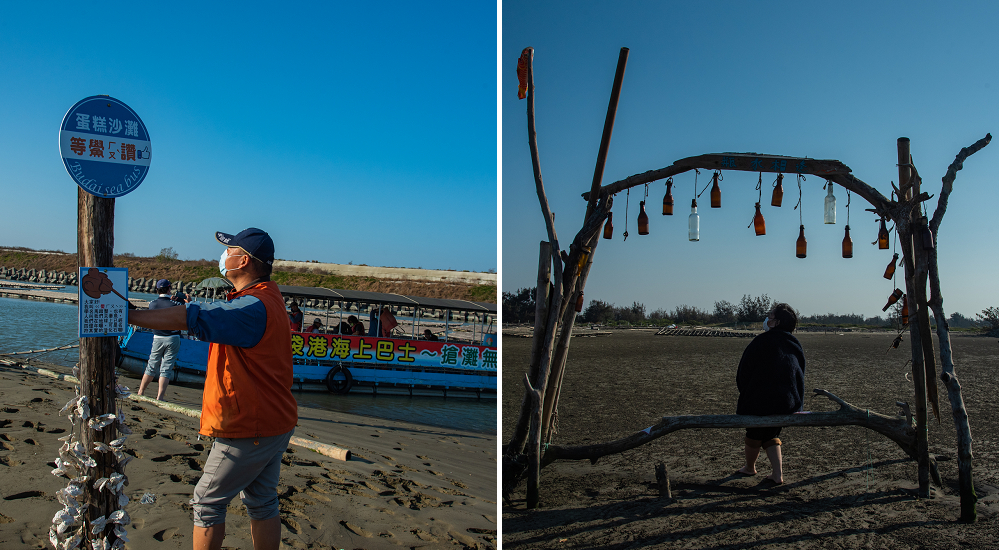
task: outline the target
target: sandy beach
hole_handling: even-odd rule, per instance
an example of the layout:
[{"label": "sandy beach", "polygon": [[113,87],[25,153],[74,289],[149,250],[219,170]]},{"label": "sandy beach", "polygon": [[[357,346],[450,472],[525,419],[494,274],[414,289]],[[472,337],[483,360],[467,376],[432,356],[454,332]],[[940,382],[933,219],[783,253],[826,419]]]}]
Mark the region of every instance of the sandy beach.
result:
[{"label": "sandy beach", "polygon": [[[941,421],[929,420],[929,450],[938,463],[945,486],[932,486],[932,498],[917,499],[917,466],[891,441],[862,427],[801,427],[782,430],[785,485],[769,488],[762,479],[772,471],[765,458],[758,459],[756,477],[734,475],[743,462],[743,431],[738,429],[681,430],[627,452],[602,458],[595,466],[588,461],[557,461],[541,470],[541,509],[525,510],[523,483],[503,506],[503,548],[689,548],[726,550],[766,548],[911,549],[998,548],[998,338],[952,336],[954,358],[970,420],[973,440],[973,480],[979,499],[977,524],[960,524],[955,429],[945,389],[939,380]],[[615,331],[611,336],[573,339],[560,404],[556,445],[605,443],[654,425],[663,416],[734,413],[737,396],[734,373],[748,339],[653,335],[650,331]],[[806,410],[833,411],[837,405],[827,399],[810,397],[812,388],[827,389],[853,405],[892,415],[899,411],[895,401],[913,401],[913,385],[907,378],[908,342],[887,354],[894,333],[796,333],[806,352]],[[503,365],[503,443],[509,439],[523,393],[520,380],[526,368],[531,339],[505,338]],[[661,462],[667,466],[673,498],[660,498],[653,469]]]},{"label": "sandy beach", "polygon": [[[350,461],[338,461],[302,447],[290,446],[285,455],[278,490],[281,510],[283,548],[389,549],[394,548],[495,548],[497,535],[496,437],[300,407],[296,436],[348,449],[354,454]],[[71,425],[58,411],[73,395],[73,385],[16,368],[0,367],[0,548],[47,548],[51,518],[60,507],[54,495],[68,480],[51,475],[61,438]],[[192,527],[189,500],[210,448],[210,440],[197,438],[197,419],[140,402],[126,401],[122,408],[132,432],[125,447],[137,457],[127,465],[129,503],[126,508],[132,518],[127,548],[190,548]],[[225,548],[251,548],[248,517],[238,498],[229,507]],[[198,408],[201,390],[171,385],[167,398],[181,406]],[[148,491],[157,496],[154,504],[140,504],[138,498]],[[119,379],[134,390],[138,379]]]}]

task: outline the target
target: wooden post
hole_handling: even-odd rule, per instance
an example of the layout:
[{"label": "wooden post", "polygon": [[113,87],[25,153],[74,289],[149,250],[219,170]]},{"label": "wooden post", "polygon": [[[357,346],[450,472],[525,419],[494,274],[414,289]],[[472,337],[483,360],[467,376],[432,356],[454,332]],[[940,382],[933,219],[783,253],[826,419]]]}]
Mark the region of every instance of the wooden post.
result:
[{"label": "wooden post", "polygon": [[[923,357],[923,349],[919,327],[920,322],[916,316],[911,316],[910,326],[912,365],[912,372],[914,384],[914,414],[916,421],[918,476],[918,497],[929,497],[929,462],[927,432],[927,405],[925,371]],[[899,236],[904,259],[907,298],[912,307],[916,309],[918,298],[918,261],[916,253],[920,246],[914,240],[915,219],[919,211],[919,206],[910,209],[908,219],[894,219]],[[897,141],[897,160],[901,194],[900,202],[906,202],[919,195],[919,187],[915,177],[911,182],[910,147],[910,138],[900,137]]]},{"label": "wooden post", "polygon": [[[961,391],[961,385],[954,369],[949,331],[944,311],[937,260],[937,248],[928,253],[928,267],[931,298],[927,304],[935,313],[942,370],[940,376],[948,392],[957,438],[957,448],[961,510],[960,521],[971,523],[977,520],[976,502],[977,498],[972,477],[972,440],[968,417]],[[967,158],[989,144],[992,138],[991,133],[971,146],[961,150],[942,179],[942,188],[934,214],[928,225],[937,242],[937,232],[944,215],[957,173]]]},{"label": "wooden post", "polygon": [[541,411],[541,392],[531,386],[526,376],[523,381],[526,388],[527,396],[531,403],[530,428],[529,432],[527,453],[528,457],[528,465],[526,507],[530,509],[537,508],[539,503],[539,490],[541,450],[540,437]]},{"label": "wooden post", "polygon": [[[115,198],[99,198],[78,187],[78,264],[82,267],[113,267],[114,217]],[[117,414],[114,368],[116,337],[81,337],[79,351],[81,395],[87,396],[92,417],[110,413]],[[112,452],[95,452],[94,443],[99,442],[106,444],[117,438],[116,422],[98,431],[82,423],[80,441],[97,464],[90,475],[86,488],[83,502],[89,505],[86,516],[86,530],[88,538],[101,537],[91,533],[91,521],[107,516],[118,509],[117,498],[110,490],[98,491],[93,488],[93,483],[103,477],[109,477],[118,471],[116,458]],[[103,532],[108,538],[108,547],[117,539],[110,527]]]},{"label": "wooden post", "polygon": [[[537,282],[536,287],[535,321],[529,367],[528,380],[537,384],[541,354],[548,318],[550,297],[549,292],[551,276],[551,245],[546,241],[540,241],[540,247]],[[513,455],[522,454],[528,433],[531,402],[530,396],[526,393],[522,401],[521,412],[510,442],[507,451]]]}]

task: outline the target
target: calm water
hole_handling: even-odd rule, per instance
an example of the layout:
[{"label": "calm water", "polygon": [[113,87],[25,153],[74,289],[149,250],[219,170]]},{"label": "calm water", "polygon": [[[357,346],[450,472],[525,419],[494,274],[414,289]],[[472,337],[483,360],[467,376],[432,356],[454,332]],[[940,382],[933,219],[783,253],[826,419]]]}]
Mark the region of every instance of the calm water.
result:
[{"label": "calm water", "polygon": [[[430,396],[405,396],[353,394],[341,396],[318,392],[295,392],[301,406],[394,420],[399,420],[434,426],[491,434],[496,434],[498,400],[494,398],[478,400],[474,398]],[[0,298],[0,353],[50,348],[77,343],[77,306],[20,299]],[[38,358],[54,364],[69,367],[78,361],[78,349],[43,354]],[[131,292],[128,297],[150,299],[156,295]],[[76,287],[67,287],[62,291],[76,293]],[[137,386],[137,381],[129,381],[126,385]]]}]

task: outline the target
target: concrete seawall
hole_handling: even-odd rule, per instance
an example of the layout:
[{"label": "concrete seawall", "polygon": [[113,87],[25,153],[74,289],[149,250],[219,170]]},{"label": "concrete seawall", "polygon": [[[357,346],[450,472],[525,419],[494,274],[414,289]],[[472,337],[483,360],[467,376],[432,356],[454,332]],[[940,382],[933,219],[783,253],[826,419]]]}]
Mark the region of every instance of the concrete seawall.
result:
[{"label": "concrete seawall", "polygon": [[401,281],[406,280],[465,283],[479,285],[497,285],[497,277],[496,273],[479,273],[463,271],[429,270],[410,268],[399,268],[363,266],[281,260],[274,261],[274,268],[294,268],[315,269],[330,274],[342,276],[373,277],[384,279]]}]

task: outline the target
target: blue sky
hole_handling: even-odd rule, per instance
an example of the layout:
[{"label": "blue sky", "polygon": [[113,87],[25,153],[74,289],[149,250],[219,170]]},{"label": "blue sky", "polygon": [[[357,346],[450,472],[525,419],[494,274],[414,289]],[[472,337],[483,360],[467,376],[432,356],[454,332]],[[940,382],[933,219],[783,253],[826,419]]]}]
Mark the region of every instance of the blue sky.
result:
[{"label": "blue sky", "polygon": [[[943,175],[959,150],[998,130],[998,15],[996,3],[869,2],[813,3],[677,2],[583,3],[569,10],[565,5],[508,0],[504,2],[501,52],[502,164],[502,287],[506,292],[535,285],[539,242],[546,235],[535,193],[527,144],[525,102],[517,99],[516,61],[523,47],[534,46],[536,124],[542,174],[561,246],[567,247],[581,226],[586,204],[579,196],[590,187],[620,47],[631,48],[603,180],[605,184],[703,153],[749,152],[839,160],[887,197],[897,176],[896,138],[909,136],[914,160],[935,209]],[[744,294],[786,301],[804,314],[830,313],[878,315],[894,285],[881,277],[892,251],[876,250],[877,222],[867,203],[852,194],[850,216],[855,257],[841,259],[840,246],[847,217],[845,189],[836,187],[837,225],[823,225],[823,179],[808,176],[801,191],[808,258],[798,260],[793,253],[799,224],[795,175],[785,177],[783,207],[768,205],[773,175],[764,177],[763,208],[768,234],[757,238],[747,226],[753,218],[758,174],[730,171],[722,175],[722,209],[709,209],[708,192],[700,198],[701,241],[689,242],[686,237],[695,173],[674,177],[675,215],[667,218],[659,213],[665,187],[662,180],[649,185],[650,236],[638,236],[635,223],[644,188],[632,188],[627,214],[625,192],[614,203],[615,240],[600,240],[585,296],[627,306],[638,300],[650,311],[685,304],[712,311],[715,300],[738,302]],[[970,316],[999,302],[998,293],[998,166],[1000,139],[969,159],[958,176],[939,235],[938,250],[945,310]],[[701,171],[698,192],[709,180],[710,172]],[[622,242],[627,217],[630,237]]]},{"label": "blue sky", "polygon": [[75,251],[77,187],[62,165],[57,145],[58,125],[68,109],[82,98],[103,93],[124,101],[140,115],[151,136],[153,153],[149,174],[138,189],[116,201],[115,251],[150,256],[170,246],[184,259],[217,258],[221,247],[212,239],[216,230],[234,233],[252,225],[268,230],[275,240],[279,259],[479,271],[497,269],[497,229],[496,7],[462,2],[355,4],[324,2],[286,4],[242,3],[138,4],[111,8],[76,4],[8,3],[0,20],[0,118],[5,131],[0,134],[0,245]]}]

